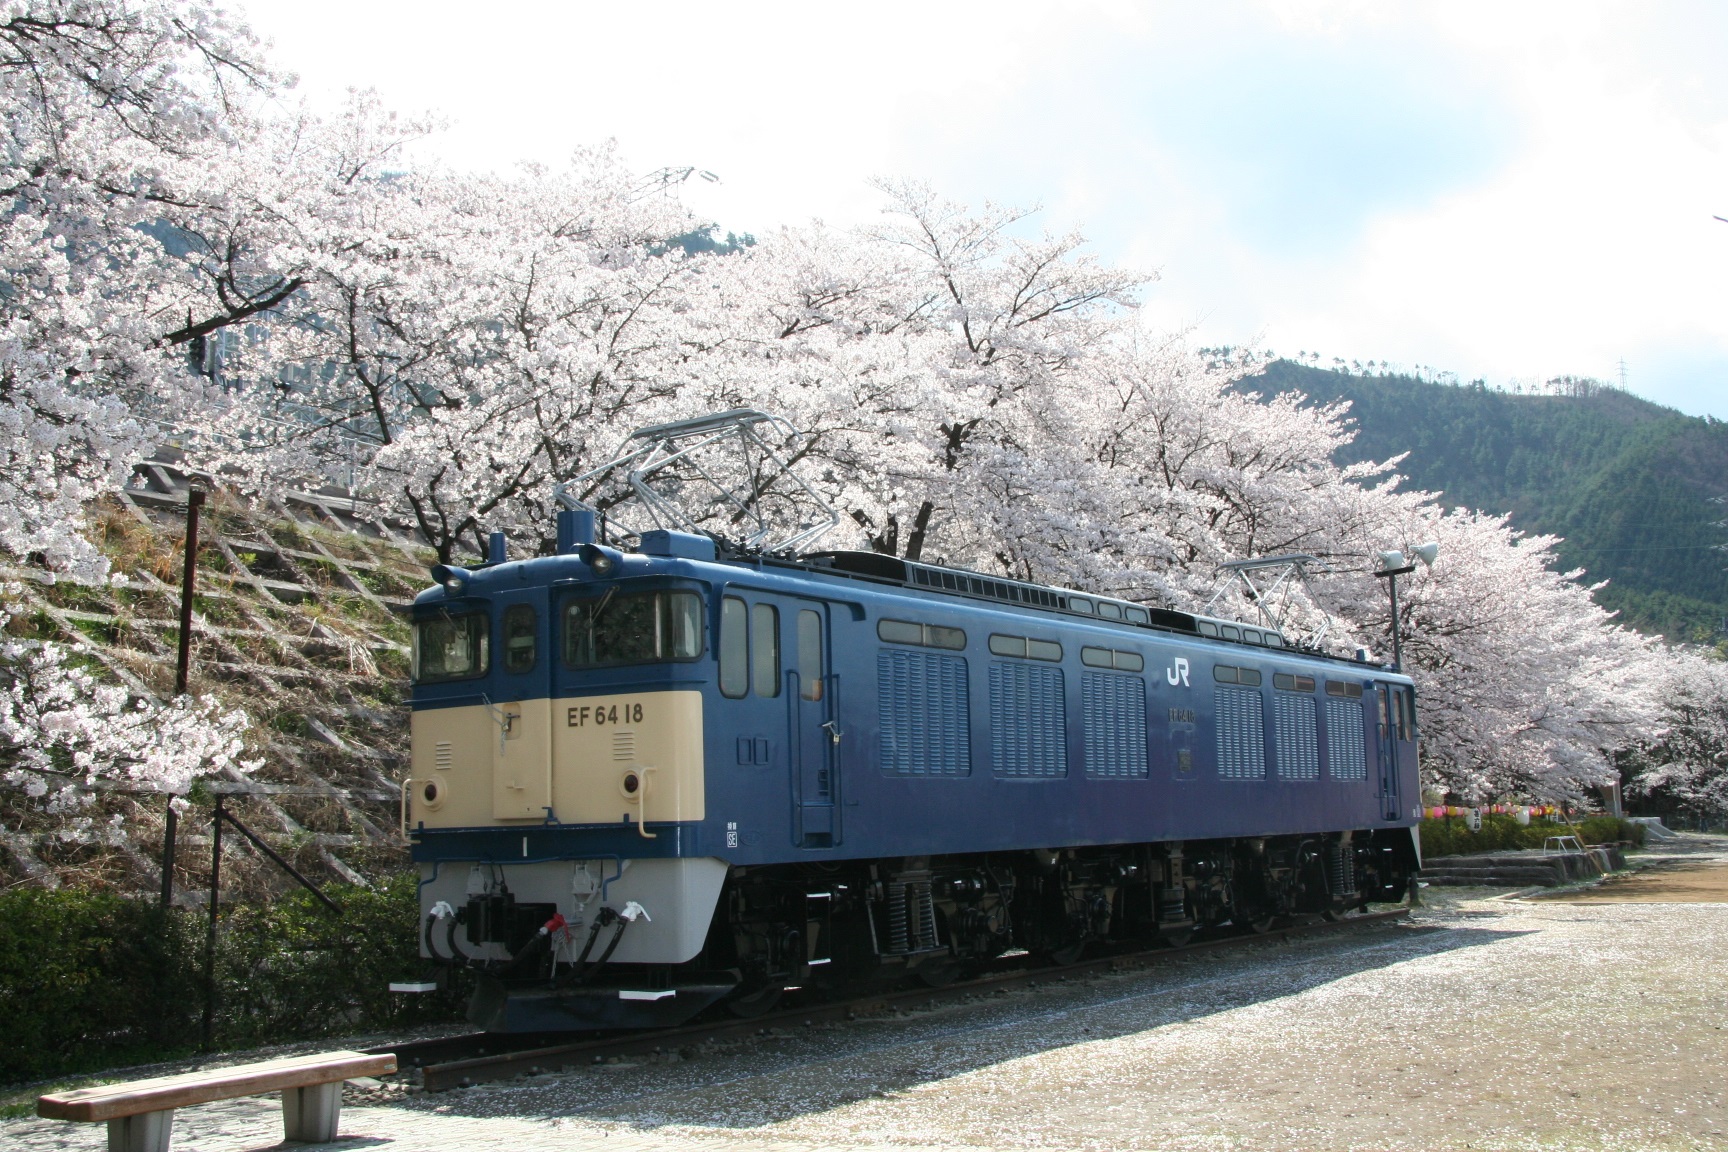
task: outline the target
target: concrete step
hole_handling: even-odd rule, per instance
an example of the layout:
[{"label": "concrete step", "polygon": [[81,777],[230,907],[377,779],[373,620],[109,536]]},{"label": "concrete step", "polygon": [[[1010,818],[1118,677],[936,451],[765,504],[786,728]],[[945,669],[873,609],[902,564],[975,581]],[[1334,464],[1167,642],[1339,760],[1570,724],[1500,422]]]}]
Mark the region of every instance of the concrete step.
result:
[{"label": "concrete step", "polygon": [[1625,867],[1624,857],[1617,846],[1600,846],[1577,852],[1546,853],[1537,850],[1430,858],[1424,862],[1421,878],[1428,883],[1445,886],[1468,885],[1497,886],[1552,886],[1594,878]]}]

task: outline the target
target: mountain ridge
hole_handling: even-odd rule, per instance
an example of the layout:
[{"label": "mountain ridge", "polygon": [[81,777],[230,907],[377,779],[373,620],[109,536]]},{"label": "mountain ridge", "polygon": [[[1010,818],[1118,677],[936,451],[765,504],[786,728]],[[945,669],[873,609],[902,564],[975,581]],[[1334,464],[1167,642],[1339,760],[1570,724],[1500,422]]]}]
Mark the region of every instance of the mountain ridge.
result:
[{"label": "mountain ridge", "polygon": [[1245,392],[1273,395],[1299,390],[1315,405],[1348,400],[1356,438],[1336,455],[1341,464],[1407,455],[1397,468],[1410,486],[1439,493],[1447,504],[1508,515],[1520,530],[1563,537],[1556,551],[1562,568],[1583,568],[1585,583],[1608,582],[1595,597],[1632,627],[1688,642],[1717,642],[1728,628],[1728,532],[1721,523],[1728,514],[1728,424],[1708,417],[1692,417],[1597,381],[1555,380],[1546,392],[1505,393],[1482,385],[1441,383],[1409,375],[1342,372],[1279,359],[1237,385]]}]

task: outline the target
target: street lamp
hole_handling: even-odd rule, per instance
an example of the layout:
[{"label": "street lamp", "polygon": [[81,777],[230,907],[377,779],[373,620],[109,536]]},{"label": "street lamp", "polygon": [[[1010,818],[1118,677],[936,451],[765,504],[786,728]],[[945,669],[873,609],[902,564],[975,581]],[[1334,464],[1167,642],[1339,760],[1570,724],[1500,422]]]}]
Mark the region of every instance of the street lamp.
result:
[{"label": "street lamp", "polygon": [[[1396,579],[1400,575],[1411,573],[1415,570],[1415,563],[1407,559],[1403,552],[1394,549],[1377,553],[1382,569],[1372,574],[1376,577],[1388,579],[1391,610],[1392,635],[1394,651],[1393,671],[1401,672],[1401,641]],[[1412,550],[1415,559],[1420,559],[1425,566],[1431,566],[1439,551],[1439,543],[1429,542],[1417,546]]]}]

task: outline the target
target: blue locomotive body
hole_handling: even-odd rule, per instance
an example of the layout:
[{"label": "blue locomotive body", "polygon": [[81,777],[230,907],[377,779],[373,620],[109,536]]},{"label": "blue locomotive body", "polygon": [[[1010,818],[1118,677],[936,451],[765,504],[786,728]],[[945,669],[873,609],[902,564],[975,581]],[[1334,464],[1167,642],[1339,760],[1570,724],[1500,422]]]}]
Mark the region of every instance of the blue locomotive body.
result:
[{"label": "blue locomotive body", "polygon": [[1401,895],[1418,863],[1412,833],[1419,807],[1412,682],[1386,669],[1291,649],[1271,630],[868,554],[720,557],[707,537],[652,531],[634,554],[570,539],[557,556],[440,573],[445,579],[417,599],[411,834],[421,872],[426,956],[482,970],[475,1022],[500,1029],[631,1026],[680,1020],[723,997],[743,1011],[770,1002],[784,986],[917,970],[934,979],[1017,947],[1061,956],[1093,941],[1183,935],[1197,926],[1335,911]]}]

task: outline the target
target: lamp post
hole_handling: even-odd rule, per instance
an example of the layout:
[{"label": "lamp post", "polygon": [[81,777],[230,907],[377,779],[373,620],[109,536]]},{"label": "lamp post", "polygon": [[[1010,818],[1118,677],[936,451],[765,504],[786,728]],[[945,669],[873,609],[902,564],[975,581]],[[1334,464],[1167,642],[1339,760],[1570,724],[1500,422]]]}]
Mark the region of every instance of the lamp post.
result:
[{"label": "lamp post", "polygon": [[[1395,550],[1378,552],[1381,570],[1373,573],[1374,577],[1388,580],[1391,609],[1391,620],[1394,654],[1393,671],[1402,671],[1400,622],[1396,581],[1398,576],[1411,573],[1415,570],[1415,562],[1407,560],[1403,552]],[[1414,557],[1421,560],[1425,566],[1431,566],[1438,553],[1439,547],[1438,542],[1429,542],[1413,548]]]}]

